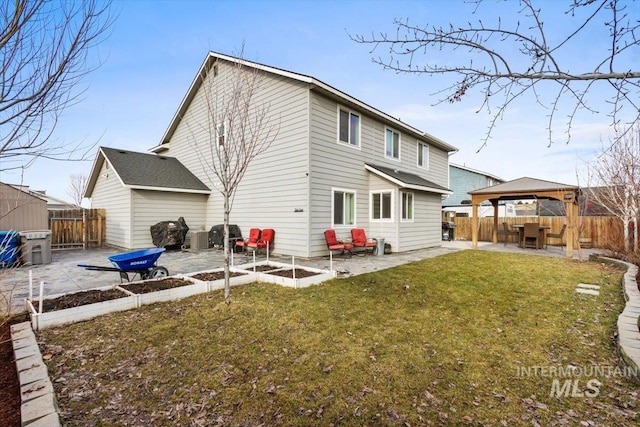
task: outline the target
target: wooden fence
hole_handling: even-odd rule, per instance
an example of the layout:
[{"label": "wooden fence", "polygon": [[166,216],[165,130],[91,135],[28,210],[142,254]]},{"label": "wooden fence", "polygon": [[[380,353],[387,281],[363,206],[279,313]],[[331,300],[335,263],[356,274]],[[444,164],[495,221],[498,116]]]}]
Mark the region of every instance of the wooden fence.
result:
[{"label": "wooden fence", "polygon": [[52,249],[60,249],[101,247],[105,239],[105,223],[106,213],[105,209],[71,209],[69,210],[55,210],[49,211],[49,226],[52,233],[51,238]]},{"label": "wooden fence", "polygon": [[[576,236],[575,247],[578,237],[587,238],[591,238],[591,246],[597,248],[607,248],[620,246],[615,242],[622,242],[623,230],[623,224],[619,219],[612,217],[594,216],[592,217],[580,217],[579,224],[580,236]],[[538,222],[542,225],[547,225],[551,227],[549,232],[559,232],[563,225],[566,221],[565,217],[545,217],[529,216],[527,217],[503,217],[498,218],[498,226],[501,231],[503,222],[506,222],[511,226],[528,222]],[[472,240],[472,217],[455,217],[454,221],[456,226],[454,234],[456,240]],[[493,217],[484,217],[479,219],[479,241],[492,241]],[[555,240],[551,243],[559,245],[559,241]],[[563,244],[566,243],[566,233]],[[502,242],[502,235],[498,240]]]}]

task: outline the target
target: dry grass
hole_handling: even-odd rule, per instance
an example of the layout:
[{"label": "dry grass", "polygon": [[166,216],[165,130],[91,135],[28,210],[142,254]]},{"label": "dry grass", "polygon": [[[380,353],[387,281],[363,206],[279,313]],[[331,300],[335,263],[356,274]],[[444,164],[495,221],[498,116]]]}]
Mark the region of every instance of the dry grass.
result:
[{"label": "dry grass", "polygon": [[[226,307],[220,292],[107,316],[92,321],[46,331],[40,335],[58,395],[64,422],[68,425],[404,425],[520,425],[593,422],[597,425],[634,425],[638,420],[638,385],[623,377],[597,378],[603,383],[596,398],[549,397],[553,378],[541,375],[521,376],[517,370],[534,366],[618,366],[613,337],[616,317],[623,305],[620,269],[599,263],[477,251],[464,251],[378,272],[334,281],[299,291],[260,283],[233,289],[233,305]],[[600,296],[579,295],[574,290],[579,282],[601,285]],[[582,389],[589,378],[580,378]]]}]

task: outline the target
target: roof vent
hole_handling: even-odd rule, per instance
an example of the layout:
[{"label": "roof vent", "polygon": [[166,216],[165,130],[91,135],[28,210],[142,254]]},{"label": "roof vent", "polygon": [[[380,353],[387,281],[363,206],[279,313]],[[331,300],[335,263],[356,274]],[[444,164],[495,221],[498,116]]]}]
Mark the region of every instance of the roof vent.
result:
[{"label": "roof vent", "polygon": [[394,171],[397,175],[399,172],[399,170],[398,169],[394,169]]}]

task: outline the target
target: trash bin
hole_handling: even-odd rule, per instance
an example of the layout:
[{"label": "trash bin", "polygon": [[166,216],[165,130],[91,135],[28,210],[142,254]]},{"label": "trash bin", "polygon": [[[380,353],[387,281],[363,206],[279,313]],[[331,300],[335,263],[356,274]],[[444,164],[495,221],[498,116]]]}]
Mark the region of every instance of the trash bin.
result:
[{"label": "trash bin", "polygon": [[384,255],[385,239],[383,238],[377,238],[377,244],[376,255],[380,256]]},{"label": "trash bin", "polygon": [[442,224],[442,240],[453,241],[454,239],[455,223],[450,221],[443,221]]},{"label": "trash bin", "polygon": [[20,241],[18,232],[13,230],[8,231],[0,231],[0,268],[4,268],[13,266],[18,261],[20,252]]},{"label": "trash bin", "polygon": [[51,230],[33,230],[31,231],[24,231],[19,233],[21,240],[21,258],[23,263],[33,265],[47,264],[51,263]]}]

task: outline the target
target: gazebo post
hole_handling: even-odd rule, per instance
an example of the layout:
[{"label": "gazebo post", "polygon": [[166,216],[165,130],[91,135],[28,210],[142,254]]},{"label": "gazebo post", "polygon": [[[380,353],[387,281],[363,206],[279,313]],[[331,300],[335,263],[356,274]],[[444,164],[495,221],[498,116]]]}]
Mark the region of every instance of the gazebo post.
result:
[{"label": "gazebo post", "polygon": [[567,258],[573,258],[574,227],[577,225],[576,211],[575,206],[575,196],[570,200],[566,200],[565,196],[566,213],[567,217],[567,224],[566,249],[566,254]]},{"label": "gazebo post", "polygon": [[472,249],[477,249],[478,243],[478,203],[472,197]]},{"label": "gazebo post", "polygon": [[494,215],[493,216],[493,222],[492,243],[494,244],[498,243],[498,220],[499,210],[498,199],[492,199],[491,202],[493,206]]}]

